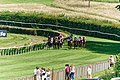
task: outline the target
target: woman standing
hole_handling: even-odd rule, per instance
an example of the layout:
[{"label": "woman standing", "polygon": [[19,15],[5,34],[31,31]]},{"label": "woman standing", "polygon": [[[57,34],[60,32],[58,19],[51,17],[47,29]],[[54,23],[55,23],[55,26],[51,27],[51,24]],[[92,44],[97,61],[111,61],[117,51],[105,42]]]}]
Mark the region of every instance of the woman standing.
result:
[{"label": "woman standing", "polygon": [[46,70],[47,80],[50,80],[50,69],[48,68],[47,72]]},{"label": "woman standing", "polygon": [[72,63],[70,70],[71,68],[70,72],[71,70],[70,78],[71,76],[71,80],[74,80],[75,68],[73,64]]},{"label": "woman standing", "polygon": [[110,68],[114,66],[115,62],[113,55],[112,54],[109,58],[109,66]]},{"label": "woman standing", "polygon": [[92,78],[92,66],[90,64],[87,69],[87,78],[90,79]]}]

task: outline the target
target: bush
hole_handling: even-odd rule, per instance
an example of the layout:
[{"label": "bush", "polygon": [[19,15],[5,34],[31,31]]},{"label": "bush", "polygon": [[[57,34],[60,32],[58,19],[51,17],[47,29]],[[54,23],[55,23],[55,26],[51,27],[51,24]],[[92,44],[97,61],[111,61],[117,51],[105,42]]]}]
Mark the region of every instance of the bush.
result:
[{"label": "bush", "polygon": [[[111,80],[111,78],[120,77],[120,60],[119,58],[116,62],[114,69],[114,73],[107,72],[106,71],[104,75],[100,77],[101,79],[106,80]],[[120,56],[120,55],[119,54],[119,56]]]},{"label": "bush", "polygon": [[106,72],[105,75],[101,76],[100,79],[107,80],[112,80],[110,79],[116,77],[114,73],[112,73]]},{"label": "bush", "polygon": [[[116,61],[115,70],[114,68],[116,76],[116,77],[120,77],[120,59],[117,60],[119,61]],[[120,55],[119,54],[119,56],[120,56]]]}]

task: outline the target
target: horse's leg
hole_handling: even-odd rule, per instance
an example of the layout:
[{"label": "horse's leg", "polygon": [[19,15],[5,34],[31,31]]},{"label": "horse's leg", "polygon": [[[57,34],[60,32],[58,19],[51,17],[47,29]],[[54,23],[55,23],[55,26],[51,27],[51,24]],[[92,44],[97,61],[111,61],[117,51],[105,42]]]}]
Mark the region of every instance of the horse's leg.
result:
[{"label": "horse's leg", "polygon": [[85,41],[83,44],[83,47],[87,46],[86,45]]}]

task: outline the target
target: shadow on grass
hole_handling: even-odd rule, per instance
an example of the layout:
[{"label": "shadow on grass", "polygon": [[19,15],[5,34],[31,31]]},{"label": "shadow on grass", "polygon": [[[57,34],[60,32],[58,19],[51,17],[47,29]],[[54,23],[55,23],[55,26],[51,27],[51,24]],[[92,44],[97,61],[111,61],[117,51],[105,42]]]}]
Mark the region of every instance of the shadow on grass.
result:
[{"label": "shadow on grass", "polygon": [[91,51],[98,53],[105,54],[116,54],[120,53],[120,43],[104,42],[91,41],[87,41],[87,43],[86,48]]}]

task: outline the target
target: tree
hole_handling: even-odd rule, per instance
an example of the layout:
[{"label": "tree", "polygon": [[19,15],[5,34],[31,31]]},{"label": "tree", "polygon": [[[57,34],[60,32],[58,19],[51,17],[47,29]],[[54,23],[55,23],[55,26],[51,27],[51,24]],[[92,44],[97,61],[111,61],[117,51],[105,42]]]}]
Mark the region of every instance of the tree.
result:
[{"label": "tree", "polygon": [[88,7],[90,7],[90,5],[91,1],[89,0],[88,1]]},{"label": "tree", "polygon": [[114,8],[117,8],[120,12],[120,5],[118,5]]}]

